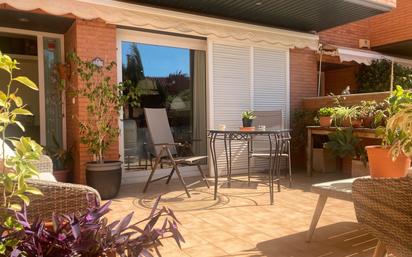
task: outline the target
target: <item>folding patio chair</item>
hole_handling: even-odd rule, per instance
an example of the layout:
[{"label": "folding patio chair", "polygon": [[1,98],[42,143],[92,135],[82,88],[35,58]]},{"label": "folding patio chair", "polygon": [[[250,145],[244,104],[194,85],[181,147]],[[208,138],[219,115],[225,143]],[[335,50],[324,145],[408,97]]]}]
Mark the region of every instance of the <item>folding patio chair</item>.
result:
[{"label": "folding patio chair", "polygon": [[[145,194],[150,183],[167,178],[166,183],[167,185],[175,172],[183,186],[188,197],[191,197],[187,188],[202,181],[203,181],[209,189],[209,185],[204,173],[200,165],[200,162],[208,157],[206,156],[177,157],[177,152],[176,147],[182,145],[178,143],[175,143],[168,120],[166,109],[162,108],[144,108],[145,117],[152,145],[151,149],[152,155],[157,156],[151,172],[143,190]],[[179,166],[197,166],[202,179],[186,186],[186,184],[180,171]],[[165,176],[154,179],[152,179],[155,172],[159,164],[167,164],[171,164],[172,168],[170,174]]]}]

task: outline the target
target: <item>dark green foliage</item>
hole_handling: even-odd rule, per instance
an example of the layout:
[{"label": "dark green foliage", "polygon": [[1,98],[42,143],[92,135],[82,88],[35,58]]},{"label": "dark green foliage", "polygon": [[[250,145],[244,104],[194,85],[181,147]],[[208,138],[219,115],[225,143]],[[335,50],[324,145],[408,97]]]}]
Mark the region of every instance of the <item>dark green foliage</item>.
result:
[{"label": "dark green foliage", "polygon": [[310,111],[301,109],[297,109],[299,110],[294,111],[291,123],[292,133],[291,150],[295,153],[302,153],[302,150],[305,149],[306,143],[306,137],[307,133],[306,130],[306,126],[316,125],[315,117],[317,116],[317,111]]},{"label": "dark green foliage", "polygon": [[[357,75],[357,80],[360,85],[358,92],[361,93],[390,91],[391,64],[391,60],[382,59],[380,60],[374,60],[371,65],[361,65],[361,66]],[[406,89],[412,88],[412,69],[399,64],[395,63],[394,68],[394,85],[402,85]]]}]

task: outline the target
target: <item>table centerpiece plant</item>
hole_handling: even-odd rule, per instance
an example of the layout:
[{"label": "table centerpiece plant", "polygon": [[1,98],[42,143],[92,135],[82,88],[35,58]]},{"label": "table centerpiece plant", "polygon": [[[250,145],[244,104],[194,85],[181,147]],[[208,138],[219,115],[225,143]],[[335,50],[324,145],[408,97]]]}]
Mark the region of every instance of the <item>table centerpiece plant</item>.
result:
[{"label": "table centerpiece plant", "polygon": [[248,110],[241,113],[242,120],[242,124],[244,128],[248,128],[252,127],[253,123],[253,121],[256,117],[253,111],[252,110]]}]

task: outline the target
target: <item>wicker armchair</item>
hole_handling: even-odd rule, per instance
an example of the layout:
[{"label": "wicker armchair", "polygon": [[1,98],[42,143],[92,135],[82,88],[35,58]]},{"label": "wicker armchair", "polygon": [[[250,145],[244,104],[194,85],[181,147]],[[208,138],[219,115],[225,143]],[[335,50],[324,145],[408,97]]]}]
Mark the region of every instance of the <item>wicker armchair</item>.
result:
[{"label": "wicker armchair", "polygon": [[379,241],[378,245],[375,251],[374,257],[383,256],[388,252],[398,257],[412,257],[412,177],[407,177],[398,179],[357,179],[353,184],[353,200],[358,221],[366,227]]},{"label": "wicker armchair", "polygon": [[[31,202],[27,209],[27,213],[30,220],[32,220],[37,217],[40,217],[46,220],[51,220],[52,214],[55,213],[65,214],[78,213],[84,213],[88,207],[93,207],[100,204],[101,199],[97,191],[90,187],[82,185],[38,180],[28,180],[29,185],[36,187],[43,192],[43,196],[30,195]],[[0,202],[2,201],[0,197]]]}]

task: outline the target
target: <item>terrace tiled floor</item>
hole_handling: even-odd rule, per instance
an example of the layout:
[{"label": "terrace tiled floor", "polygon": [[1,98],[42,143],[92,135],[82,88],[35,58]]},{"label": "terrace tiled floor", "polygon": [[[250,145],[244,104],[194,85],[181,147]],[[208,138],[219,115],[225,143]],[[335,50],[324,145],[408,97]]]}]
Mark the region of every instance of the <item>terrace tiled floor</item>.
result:
[{"label": "terrace tiled floor", "polygon": [[[220,187],[218,201],[213,201],[213,189],[201,186],[191,190],[192,198],[187,198],[177,180],[172,180],[168,186],[162,181],[152,184],[147,194],[141,194],[142,184],[127,185],[122,187],[119,196],[113,201],[110,219],[117,219],[132,211],[135,211],[135,218],[142,218],[147,216],[155,198],[163,193],[161,204],[169,207],[175,211],[182,224],[180,229],[186,241],[180,250],[171,239],[166,239],[160,250],[163,256],[190,256],[194,257],[211,256],[257,256],[292,257],[351,257],[372,256],[377,241],[366,232],[357,224],[352,203],[333,199],[328,200],[311,244],[305,242],[305,237],[317,200],[317,195],[309,192],[310,185],[317,182],[338,179],[339,175],[333,174],[315,175],[312,179],[302,173],[295,175],[295,183],[292,189],[283,186],[281,193],[275,192],[275,205],[269,205],[269,198],[268,187],[262,183],[265,179],[264,174],[254,174],[257,176],[249,186],[247,182],[233,182],[231,188]],[[247,181],[246,176],[238,176],[234,179]]]}]

